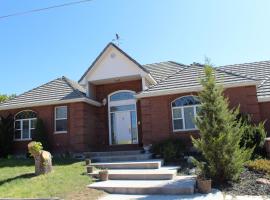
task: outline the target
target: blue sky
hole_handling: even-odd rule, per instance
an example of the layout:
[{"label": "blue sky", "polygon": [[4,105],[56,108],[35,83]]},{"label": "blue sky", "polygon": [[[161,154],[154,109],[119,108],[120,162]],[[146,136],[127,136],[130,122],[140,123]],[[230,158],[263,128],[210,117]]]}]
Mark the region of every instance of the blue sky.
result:
[{"label": "blue sky", "polygon": [[[61,8],[55,9],[23,16],[13,17],[0,20],[0,93],[10,94],[14,93],[19,94],[63,75],[77,81],[104,47],[114,38],[114,34],[118,33],[122,39],[120,47],[140,63],[143,64],[171,60],[187,64],[194,62],[204,62],[205,56],[209,57],[214,65],[222,65],[265,60],[270,60],[270,0],[264,0],[223,0],[184,0],[93,0],[92,2]],[[20,11],[24,11],[69,2],[62,0],[0,0],[0,16]]]}]

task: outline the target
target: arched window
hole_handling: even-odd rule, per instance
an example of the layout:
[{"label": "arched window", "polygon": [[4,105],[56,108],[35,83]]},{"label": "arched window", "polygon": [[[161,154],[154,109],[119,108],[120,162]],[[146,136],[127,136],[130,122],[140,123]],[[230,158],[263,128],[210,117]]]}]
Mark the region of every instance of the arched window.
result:
[{"label": "arched window", "polygon": [[15,130],[14,139],[17,140],[31,140],[32,136],[34,133],[36,125],[37,115],[34,111],[28,110],[26,111],[22,111],[16,114],[14,118],[14,126]]},{"label": "arched window", "polygon": [[172,107],[173,131],[194,130],[196,130],[196,125],[195,127],[194,119],[196,116],[200,106],[200,103],[197,97],[195,96],[183,96],[185,97],[181,97],[173,101],[171,104]]}]

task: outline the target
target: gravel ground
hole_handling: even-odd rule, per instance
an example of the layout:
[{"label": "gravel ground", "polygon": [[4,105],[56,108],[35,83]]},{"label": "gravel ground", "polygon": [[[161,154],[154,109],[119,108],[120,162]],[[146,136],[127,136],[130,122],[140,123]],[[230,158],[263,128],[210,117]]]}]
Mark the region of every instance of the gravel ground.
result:
[{"label": "gravel ground", "polygon": [[223,192],[233,195],[258,195],[267,196],[267,194],[270,198],[270,185],[268,185],[260,184],[256,183],[256,179],[261,178],[266,178],[266,174],[256,172],[246,169],[245,170],[241,175],[240,177],[240,181],[235,183],[232,183],[229,185],[218,188]]}]

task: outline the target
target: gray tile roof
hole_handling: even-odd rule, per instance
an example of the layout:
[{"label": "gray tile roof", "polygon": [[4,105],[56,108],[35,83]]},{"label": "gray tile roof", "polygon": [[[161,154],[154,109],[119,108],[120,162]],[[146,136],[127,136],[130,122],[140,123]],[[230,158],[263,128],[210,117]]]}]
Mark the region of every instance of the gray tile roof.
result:
[{"label": "gray tile roof", "polygon": [[[169,76],[168,76],[157,84],[142,92],[142,93],[146,94],[146,93],[165,90],[176,89],[187,89],[193,87],[200,87],[200,79],[204,77],[204,70],[203,66],[199,65],[190,65],[192,66],[187,66],[182,69],[180,69],[174,73]],[[218,83],[227,84],[231,84],[247,82],[254,82],[255,79],[249,78],[244,76],[238,75],[228,72],[223,71],[217,68],[215,68],[215,74],[217,82]]]},{"label": "gray tile roof", "polygon": [[85,90],[76,82],[72,81],[69,79],[65,77],[61,77],[31,90],[15,97],[15,98],[0,104],[0,108],[3,107],[18,105],[23,104],[27,104],[43,102],[50,101],[57,101],[74,99],[79,98],[86,97]]},{"label": "gray tile roof", "polygon": [[243,75],[245,76],[254,78],[260,80],[261,82],[257,89],[257,94],[258,98],[270,97],[270,61],[263,61],[259,62],[256,62],[240,64],[230,65],[223,66],[219,67],[221,69],[227,72],[231,72],[237,74]]},{"label": "gray tile roof", "polygon": [[171,61],[166,61],[168,62],[164,62],[149,64],[141,66],[145,68],[150,72],[150,73],[154,79],[158,82],[169,76],[173,74],[179,70],[183,69],[187,66],[185,65]]}]

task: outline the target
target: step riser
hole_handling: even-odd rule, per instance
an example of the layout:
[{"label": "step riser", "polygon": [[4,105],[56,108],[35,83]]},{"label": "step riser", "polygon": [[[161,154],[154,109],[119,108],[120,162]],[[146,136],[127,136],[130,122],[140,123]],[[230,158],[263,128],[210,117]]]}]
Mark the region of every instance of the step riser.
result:
[{"label": "step riser", "polygon": [[114,187],[106,187],[102,188],[98,187],[91,187],[91,188],[105,191],[106,192],[114,194],[155,194],[174,195],[189,195],[194,194],[194,188],[164,188],[160,187],[148,188],[130,188],[120,187],[122,188]]},{"label": "step riser", "polygon": [[126,164],[122,163],[124,164],[105,164],[101,165],[92,163],[91,166],[95,166],[96,168],[105,169],[157,169],[161,167],[161,163],[159,162],[155,162],[157,163],[140,163]]},{"label": "step riser", "polygon": [[[171,180],[176,176],[173,174],[109,174],[109,179],[112,180]],[[93,175],[93,177],[98,178],[99,178],[99,175],[95,174],[97,175]]]},{"label": "step riser", "polygon": [[123,156],[111,157],[95,157],[93,158],[92,156],[92,161],[95,162],[108,162],[125,161],[131,161],[129,160],[135,161],[146,160],[151,158],[152,156],[152,154],[140,154],[138,155]]},{"label": "step riser", "polygon": [[110,156],[125,155],[132,155],[141,154],[142,152],[142,150],[137,150],[135,151],[117,151],[101,152],[85,152],[84,155],[88,158],[102,156]]}]

